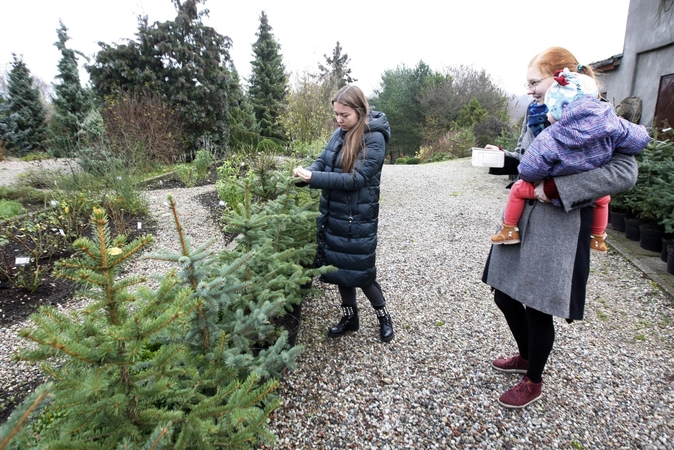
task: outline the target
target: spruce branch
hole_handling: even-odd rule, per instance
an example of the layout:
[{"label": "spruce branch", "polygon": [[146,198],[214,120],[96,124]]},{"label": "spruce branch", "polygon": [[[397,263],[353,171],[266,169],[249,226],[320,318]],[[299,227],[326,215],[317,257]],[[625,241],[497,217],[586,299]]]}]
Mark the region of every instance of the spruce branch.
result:
[{"label": "spruce branch", "polygon": [[42,385],[34,392],[25,399],[12,413],[5,424],[0,427],[0,450],[4,450],[14,438],[21,430],[31,416],[38,411],[42,407],[44,403],[52,397],[52,392],[53,384],[48,383]]}]

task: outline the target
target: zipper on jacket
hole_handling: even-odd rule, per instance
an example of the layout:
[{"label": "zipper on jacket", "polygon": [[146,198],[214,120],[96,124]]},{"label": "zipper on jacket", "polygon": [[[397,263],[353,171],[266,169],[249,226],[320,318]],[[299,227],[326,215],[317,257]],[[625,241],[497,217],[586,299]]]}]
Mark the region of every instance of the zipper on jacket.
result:
[{"label": "zipper on jacket", "polygon": [[348,239],[349,243],[351,241],[352,231],[352,226],[353,220],[351,207],[350,196],[350,192],[347,196],[347,202],[349,206],[349,219],[348,217],[349,224]]}]

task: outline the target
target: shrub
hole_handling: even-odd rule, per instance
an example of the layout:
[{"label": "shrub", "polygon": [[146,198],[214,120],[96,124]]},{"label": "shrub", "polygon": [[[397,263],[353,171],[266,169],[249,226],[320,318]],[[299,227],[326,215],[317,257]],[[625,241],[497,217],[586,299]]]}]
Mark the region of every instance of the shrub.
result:
[{"label": "shrub", "polygon": [[291,154],[298,158],[303,158],[307,157],[315,160],[324,148],[326,144],[326,140],[317,140],[310,142],[294,141],[290,150]]},{"label": "shrub", "polygon": [[5,219],[13,217],[22,214],[25,210],[22,205],[18,202],[13,200],[8,200],[0,199],[0,219]]},{"label": "shrub", "polygon": [[264,139],[257,144],[257,150],[260,152],[276,154],[282,154],[286,151],[283,146],[270,139],[266,138],[268,139]]},{"label": "shrub", "polygon": [[[481,117],[481,120],[473,126],[472,131],[475,137],[475,142],[478,147],[483,147],[488,144],[493,144],[501,136],[509,131],[510,127],[508,123],[492,115]],[[502,147],[505,148],[514,148],[512,147]]]},{"label": "shrub", "polygon": [[98,109],[92,108],[86,116],[81,126],[78,137],[80,144],[84,147],[90,147],[96,145],[100,145],[103,141],[107,133],[102,115]]},{"label": "shrub", "polygon": [[395,164],[407,164],[408,158],[406,157],[400,157],[396,159]]},{"label": "shrub", "polygon": [[20,158],[21,161],[27,162],[36,161],[40,161],[50,159],[53,157],[48,153],[46,152],[42,152],[36,151],[38,152],[32,152],[25,155]]},{"label": "shrub", "polygon": [[421,158],[413,157],[407,160],[406,164],[419,164],[421,160],[419,159]]},{"label": "shrub", "polygon": [[192,187],[196,185],[197,179],[197,173],[196,169],[193,165],[189,164],[177,164],[173,169],[177,177],[184,185],[188,187]]},{"label": "shrub", "polygon": [[[42,283],[44,276],[50,268],[52,259],[56,255],[62,253],[66,239],[65,233],[60,232],[55,211],[49,210],[34,215],[30,215],[20,221],[12,221],[0,222],[0,240],[13,242],[21,248],[21,253],[8,255],[0,248],[0,276],[4,281],[8,281],[14,286],[34,293]],[[28,257],[28,262],[21,264],[16,262],[16,256]]]},{"label": "shrub", "polygon": [[9,186],[0,186],[0,199],[9,200],[14,200],[24,205],[29,204],[38,205],[46,203],[48,198],[50,195],[47,191],[27,186],[11,185]]},{"label": "shrub", "polygon": [[514,150],[517,146],[518,141],[520,133],[513,127],[509,127],[503,129],[497,138],[492,142],[487,142],[487,144],[492,144],[508,150]]},{"label": "shrub", "polygon": [[173,169],[179,179],[188,187],[194,187],[198,182],[207,178],[211,165],[215,162],[215,158],[208,150],[199,150],[191,163],[180,164],[176,165]]},{"label": "shrub", "polygon": [[206,150],[202,149],[202,150],[197,151],[195,158],[192,162],[195,169],[196,173],[197,180],[201,180],[205,179],[208,175],[209,170],[215,161],[213,154]]},{"label": "shrub", "polygon": [[637,183],[628,191],[615,196],[611,203],[614,207],[621,207],[643,219],[659,223],[669,233],[674,232],[674,142],[666,138],[674,136],[673,131],[664,132],[654,129],[652,133],[652,139],[647,146],[637,157],[639,168]]},{"label": "shrub", "polygon": [[180,160],[187,146],[185,142],[183,122],[175,112],[167,105],[163,101],[158,94],[140,93],[106,98],[106,103],[101,112],[105,128],[107,132],[108,150],[111,154],[122,159],[128,164],[144,169],[153,163],[170,164]]},{"label": "shrub", "polygon": [[441,153],[436,153],[429,158],[425,160],[421,161],[424,163],[428,163],[439,162],[453,159],[455,158],[452,154],[444,152],[439,152]]},{"label": "shrub", "polygon": [[470,128],[458,128],[444,133],[438,137],[432,142],[422,148],[423,152],[419,155],[422,160],[427,159],[437,153],[448,153],[455,157],[466,157],[468,149],[475,146],[475,138]]},{"label": "shrub", "polygon": [[216,182],[216,190],[218,194],[218,198],[225,203],[226,208],[231,209],[237,208],[239,204],[243,202],[244,196],[239,187],[239,180],[240,174],[243,164],[238,158],[231,158],[225,160],[217,170],[218,178]]}]

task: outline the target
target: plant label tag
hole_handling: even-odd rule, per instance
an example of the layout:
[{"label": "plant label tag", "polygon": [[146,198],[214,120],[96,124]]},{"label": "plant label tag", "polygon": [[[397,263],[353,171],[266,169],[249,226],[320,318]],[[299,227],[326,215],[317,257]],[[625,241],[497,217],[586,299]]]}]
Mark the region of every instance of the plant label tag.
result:
[{"label": "plant label tag", "polygon": [[142,224],[141,222],[137,222],[137,229],[140,230],[142,229]]},{"label": "plant label tag", "polygon": [[63,236],[65,236],[65,234],[64,230],[60,229],[59,228],[59,233]]},{"label": "plant label tag", "polygon": [[20,266],[24,266],[30,263],[30,257],[16,257],[15,260],[15,265]]}]

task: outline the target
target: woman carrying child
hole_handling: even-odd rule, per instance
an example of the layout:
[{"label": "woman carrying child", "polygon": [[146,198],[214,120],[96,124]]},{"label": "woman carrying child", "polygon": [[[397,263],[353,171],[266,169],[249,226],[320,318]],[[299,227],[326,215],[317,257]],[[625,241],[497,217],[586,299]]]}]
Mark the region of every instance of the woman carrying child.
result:
[{"label": "woman carrying child", "polygon": [[[542,375],[553,346],[555,334],[553,317],[557,316],[571,321],[583,319],[586,286],[589,273],[591,228],[593,220],[593,202],[597,199],[629,189],[636,181],[638,171],[635,157],[616,151],[608,162],[595,169],[571,175],[549,178],[535,188],[538,201],[529,200],[525,205],[518,225],[521,241],[520,245],[493,245],[484,269],[482,280],[493,289],[495,303],[503,313],[520,352],[512,357],[494,360],[491,366],[499,372],[524,374],[516,385],[499,397],[499,404],[509,408],[521,408],[540,398],[542,393]],[[552,47],[536,55],[529,64],[527,71],[527,90],[535,98],[529,108],[518,151],[506,153],[506,160],[521,159],[534,140],[549,124],[544,98],[545,94],[554,81],[555,72],[568,68],[571,72],[594,76],[590,68],[579,64],[574,55],[562,47]]]}]

